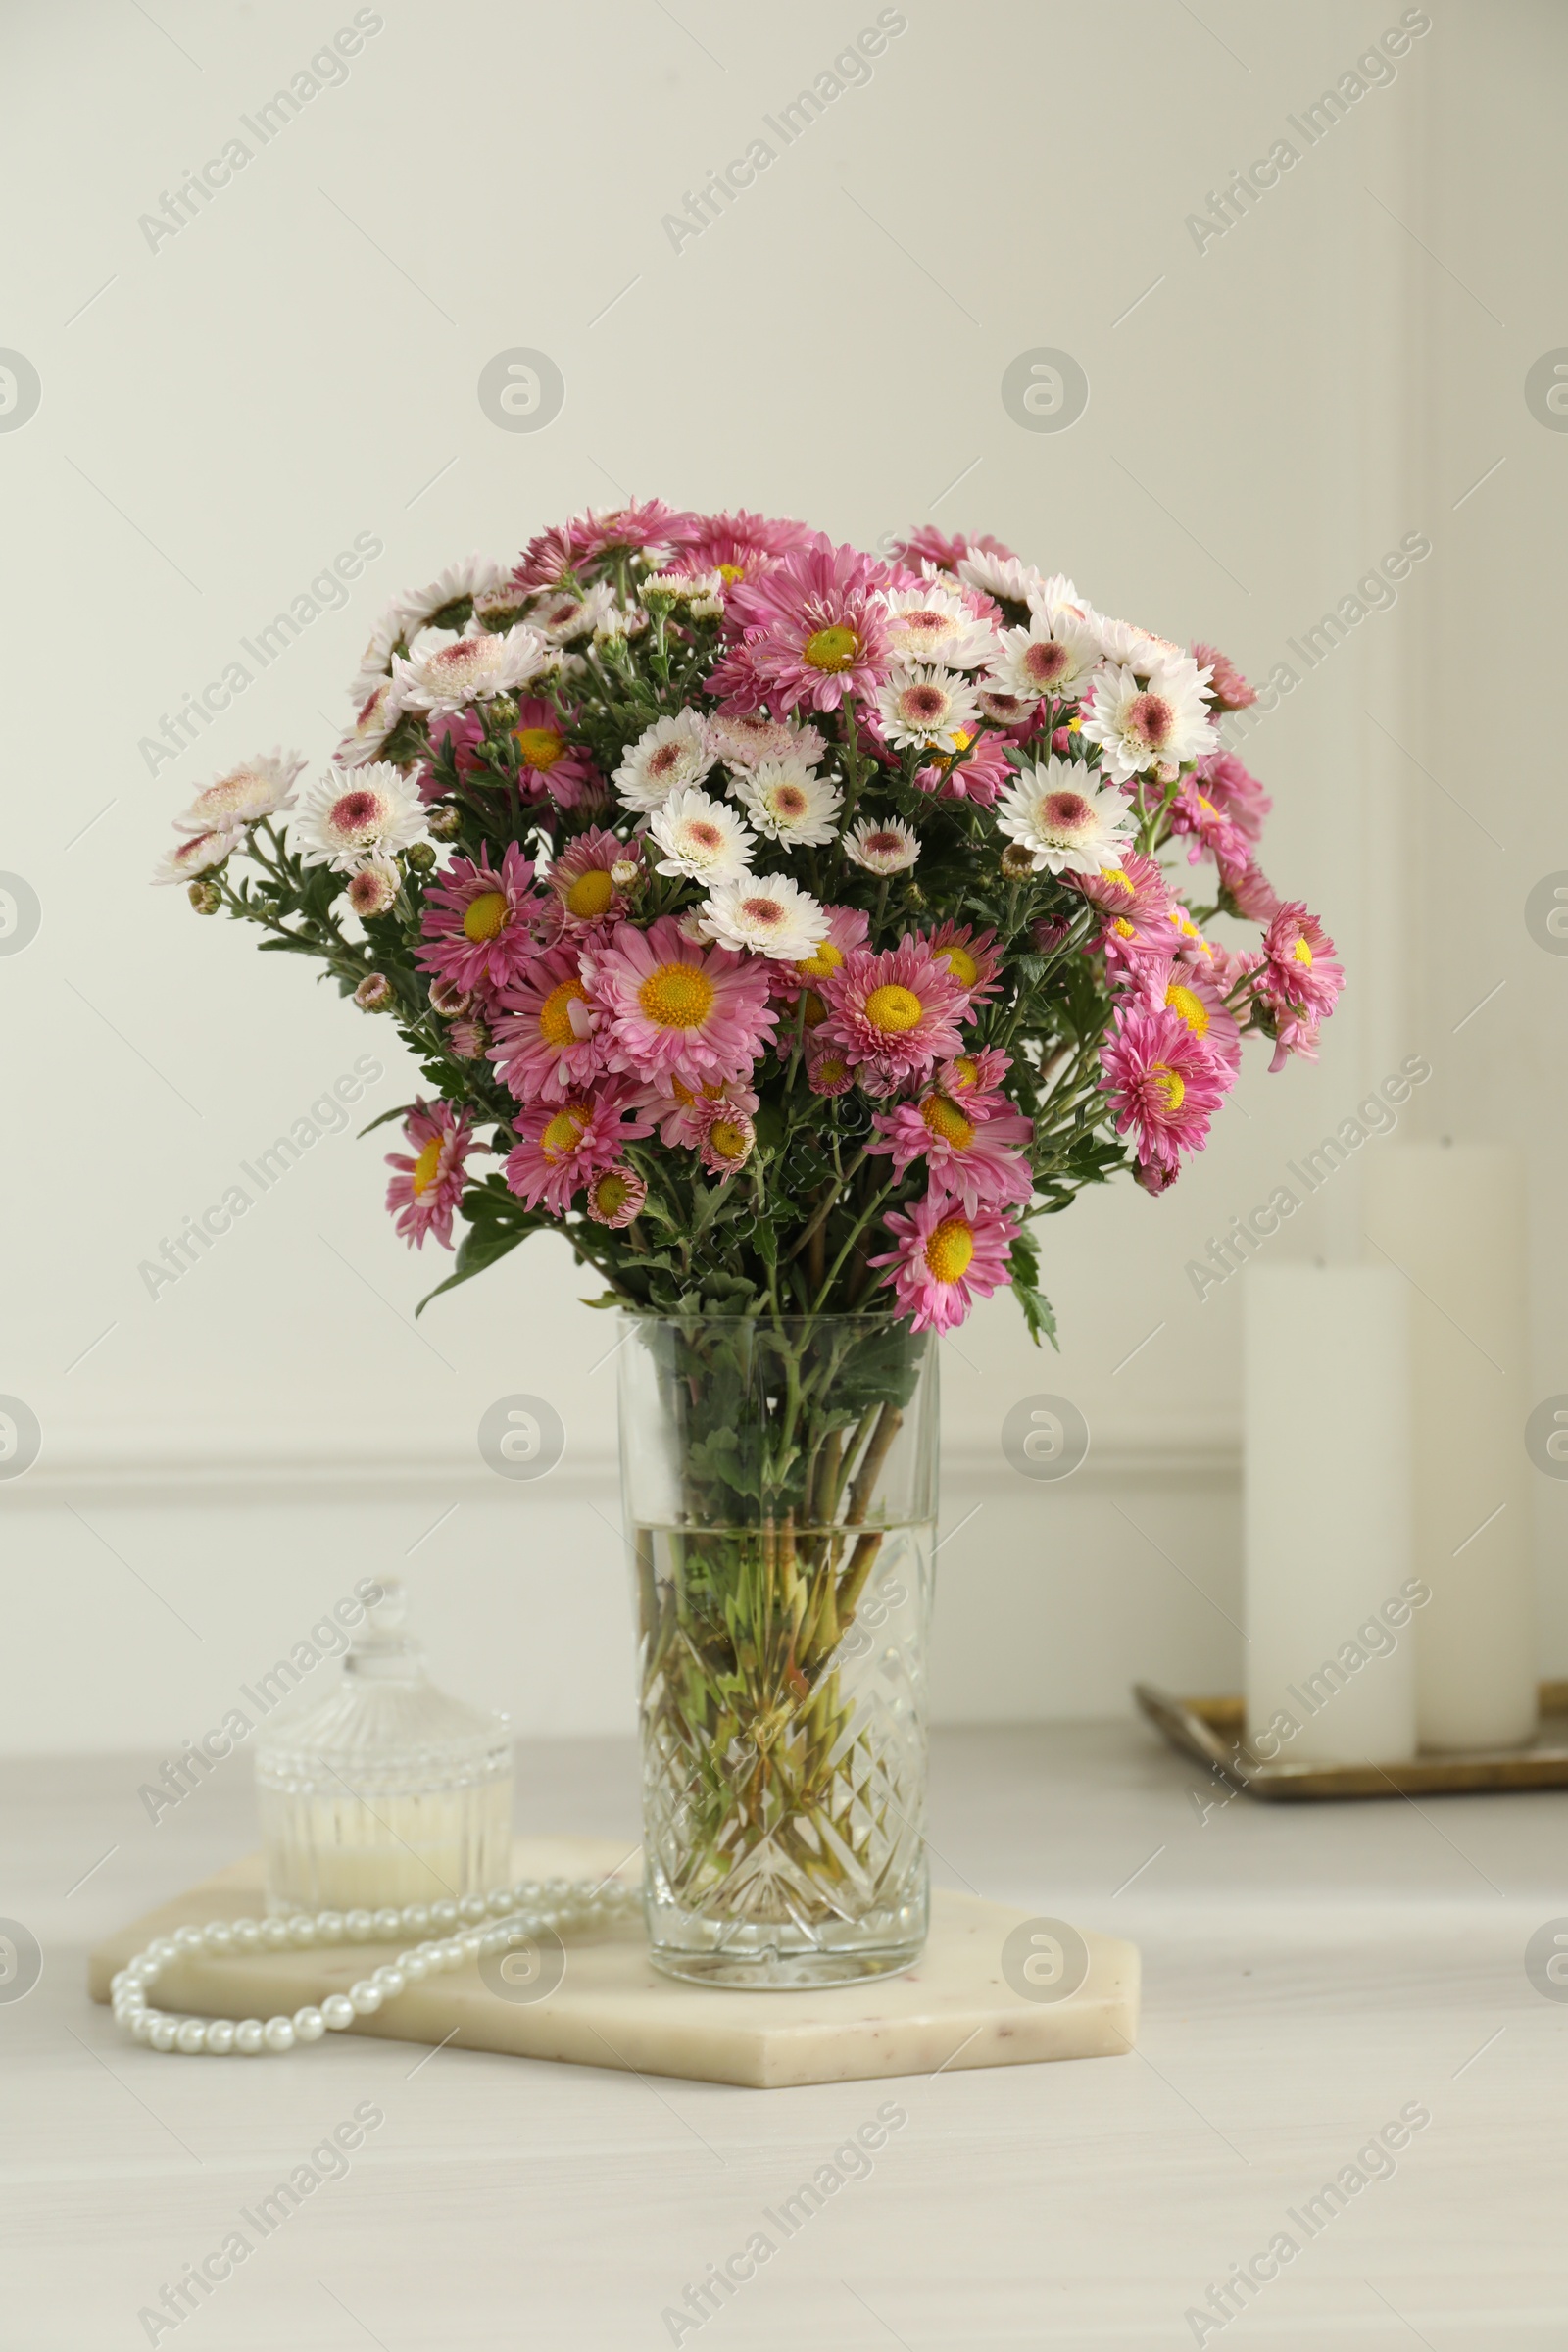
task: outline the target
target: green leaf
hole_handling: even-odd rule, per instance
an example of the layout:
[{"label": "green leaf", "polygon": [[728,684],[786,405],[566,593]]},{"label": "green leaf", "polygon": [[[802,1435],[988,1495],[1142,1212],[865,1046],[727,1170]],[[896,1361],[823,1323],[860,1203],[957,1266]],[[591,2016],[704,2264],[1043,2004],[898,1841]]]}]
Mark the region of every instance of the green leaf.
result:
[{"label": "green leaf", "polygon": [[1049,1300],[1039,1289],[1039,1251],[1034,1237],[1021,1232],[1013,1241],[1009,1254],[1009,1267],[1014,1294],[1017,1298],[1033,1342],[1038,1348],[1043,1334],[1059,1352],[1054,1312]]}]

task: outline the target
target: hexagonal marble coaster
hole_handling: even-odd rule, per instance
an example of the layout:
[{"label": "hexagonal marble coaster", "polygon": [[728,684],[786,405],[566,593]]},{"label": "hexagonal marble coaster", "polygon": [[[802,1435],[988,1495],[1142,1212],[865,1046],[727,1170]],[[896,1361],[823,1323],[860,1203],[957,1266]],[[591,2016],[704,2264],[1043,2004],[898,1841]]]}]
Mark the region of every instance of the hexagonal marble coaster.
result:
[{"label": "hexagonal marble coaster", "polygon": [[[589,1942],[567,1940],[565,1973],[553,1992],[528,2001],[492,1993],[473,1963],[415,1985],[349,2030],[365,2034],[762,2088],[1126,2053],[1133,2045],[1138,2019],[1139,1954],[1124,1940],[1081,1930],[1089,1973],[1068,1997],[1020,1996],[1003,1973],[1003,1946],[1032,1924],[1028,1913],[942,1888],[933,1893],[931,1932],[921,1962],[900,1975],[826,1991],[752,1992],[679,1984],[652,1969],[639,1928]],[[197,1954],[161,1975],[153,1995],[161,2008],[235,2018],[287,2012],[340,1990],[392,1958],[392,1947],[382,1943],[227,1956]],[[215,1919],[264,1915],[261,1856],[237,1863],[111,1936],[88,1959],[93,1999],[107,2002],[112,1974],[156,1936]],[[636,1859],[612,1842],[595,1838],[530,1838],[514,1846],[514,1878],[636,1876]]]}]

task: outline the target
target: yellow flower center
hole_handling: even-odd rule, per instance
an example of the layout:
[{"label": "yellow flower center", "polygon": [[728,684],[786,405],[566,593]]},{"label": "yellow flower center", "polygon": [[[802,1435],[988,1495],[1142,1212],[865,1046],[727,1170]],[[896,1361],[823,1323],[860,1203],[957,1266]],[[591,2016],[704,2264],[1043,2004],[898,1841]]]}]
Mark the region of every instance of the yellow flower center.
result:
[{"label": "yellow flower center", "polygon": [[808,1030],[816,1029],[827,1017],[828,1008],[822,998],[813,991],[807,991],[803,997],[805,1026]]},{"label": "yellow flower center", "polygon": [[579,979],[566,978],[551,992],[540,1010],[538,1024],[540,1035],[551,1046],[565,1049],[578,1041],[570,1019],[569,1005],[572,1001],[586,1002],[586,991]]},{"label": "yellow flower center", "polygon": [[749,1149],[748,1138],[743,1130],[731,1122],[719,1119],[710,1128],[710,1141],[716,1155],[725,1160],[743,1160]]},{"label": "yellow flower center", "polygon": [[1130,896],[1134,895],[1134,887],[1130,879],[1121,867],[1102,869],[1100,879],[1102,883],[1107,882],[1123,893]]},{"label": "yellow flower center", "polygon": [[842,965],[844,958],[842,952],[830,940],[823,940],[816,947],[810,956],[796,963],[794,967],[797,972],[806,977],[814,979],[827,977]]},{"label": "yellow flower center", "polygon": [[586,1103],[573,1103],[564,1107],[550,1120],[541,1137],[541,1148],[547,1159],[556,1160],[568,1155],[576,1149],[592,1115]]},{"label": "yellow flower center", "polygon": [[596,1205],[604,1216],[612,1216],[618,1213],[630,1196],[630,1188],[625,1178],[613,1172],[609,1172],[600,1178],[595,1189]]},{"label": "yellow flower center", "polygon": [[715,567],[726,585],[731,585],[744,578],[745,574],[742,566],[729,563],[722,563]]},{"label": "yellow flower center", "polygon": [[1076,714],[1068,722],[1068,731],[1075,733],[1080,731],[1082,723],[1080,715]]},{"label": "yellow flower center", "polygon": [[966,1149],[972,1141],[975,1131],[973,1123],[946,1097],[933,1093],[920,1103],[920,1115],[931,1134],[960,1149]]},{"label": "yellow flower center", "polygon": [[1180,1075],[1165,1065],[1156,1063],[1148,1072],[1149,1082],[1162,1097],[1168,1111],[1174,1112],[1180,1109],[1185,1097],[1185,1084]]},{"label": "yellow flower center", "polygon": [[568,912],[578,919],[594,921],[603,915],[612,903],[614,887],[609,872],[600,866],[585,870],[572,882],[566,894],[565,903]]},{"label": "yellow flower center", "polygon": [[501,892],[486,892],[475,897],[466,910],[463,921],[464,934],[471,943],[480,944],[493,940],[503,929],[508,918],[509,905],[507,897]]},{"label": "yellow flower center", "polygon": [[939,952],[939,960],[945,961],[953,974],[964,988],[971,988],[979,978],[977,962],[961,945],[953,944]]},{"label": "yellow flower center", "polygon": [[978,1065],[972,1056],[965,1055],[955,1060],[952,1066],[953,1083],[963,1090],[971,1089],[977,1085],[979,1077]]},{"label": "yellow flower center", "polygon": [[841,625],[834,625],[814,631],[808,639],[803,650],[805,662],[818,670],[831,673],[841,672],[853,666],[860,651],[860,641],[855,629]]},{"label": "yellow flower center", "polygon": [[974,1230],[962,1216],[945,1220],[934,1229],[925,1246],[923,1254],[927,1268],[936,1281],[946,1284],[957,1282],[966,1271],[974,1255]]},{"label": "yellow flower center", "polygon": [[1292,951],[1294,959],[1299,964],[1310,966],[1313,960],[1311,950],[1304,939],[1298,938]]},{"label": "yellow flower center", "polygon": [[1114,918],[1111,928],[1120,936],[1124,938],[1132,938],[1135,934],[1135,927],[1133,923],[1124,917]]},{"label": "yellow flower center", "polygon": [[412,1186],[415,1199],[419,1199],[437,1180],[442,1147],[441,1139],[437,1136],[424,1145],[415,1161],[412,1173]]},{"label": "yellow flower center", "polygon": [[691,1030],[702,1028],[712,1008],[716,994],[713,984],[701,969],[681,963],[672,962],[660,965],[641,985],[637,1000],[647,1018],[660,1028]]},{"label": "yellow flower center", "polygon": [[1166,990],[1164,1001],[1166,1006],[1176,1011],[1191,1031],[1200,1037],[1205,1035],[1209,1027],[1209,1014],[1201,1000],[1193,992],[1178,982],[1173,982]]},{"label": "yellow flower center", "polygon": [[515,736],[523,761],[534,770],[546,771],[553,767],[561,758],[564,749],[564,737],[557,730],[550,728],[527,727],[515,730]]},{"label": "yellow flower center", "polygon": [[840,1056],[825,1055],[815,1065],[816,1078],[827,1084],[836,1086],[849,1075],[848,1065]]},{"label": "yellow flower center", "polygon": [[967,750],[973,740],[972,732],[961,729],[953,729],[952,734],[952,742],[956,753],[961,753]]},{"label": "yellow flower center", "polygon": [[924,1009],[922,1003],[912,991],[898,984],[886,984],[873,991],[867,1000],[864,1008],[865,1018],[872,1027],[886,1034],[903,1034],[914,1029],[923,1017]]}]

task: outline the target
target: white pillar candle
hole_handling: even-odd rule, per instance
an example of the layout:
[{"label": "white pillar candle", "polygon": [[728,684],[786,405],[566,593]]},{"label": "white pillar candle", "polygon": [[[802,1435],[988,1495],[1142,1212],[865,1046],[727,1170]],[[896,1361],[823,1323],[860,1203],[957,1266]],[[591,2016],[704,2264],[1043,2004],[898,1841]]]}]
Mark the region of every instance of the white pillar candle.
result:
[{"label": "white pillar candle", "polygon": [[1519,1744],[1532,1738],[1537,1718],[1536,1648],[1528,1465],[1522,1436],[1529,1409],[1526,1295],[1527,1216],[1520,1153],[1505,1146],[1381,1145],[1367,1166],[1364,1210],[1370,1255],[1399,1269],[1408,1286],[1411,1320],[1415,1573],[1431,1586],[1434,1597],[1417,1622],[1417,1702],[1421,1744],[1438,1750]]},{"label": "white pillar candle", "polygon": [[1245,1287],[1245,1497],[1248,1744],[1261,1760],[1301,1763],[1385,1763],[1411,1758],[1416,1746],[1414,1626],[1420,1601],[1411,1589],[1407,1307],[1402,1278],[1382,1268],[1252,1264]]}]

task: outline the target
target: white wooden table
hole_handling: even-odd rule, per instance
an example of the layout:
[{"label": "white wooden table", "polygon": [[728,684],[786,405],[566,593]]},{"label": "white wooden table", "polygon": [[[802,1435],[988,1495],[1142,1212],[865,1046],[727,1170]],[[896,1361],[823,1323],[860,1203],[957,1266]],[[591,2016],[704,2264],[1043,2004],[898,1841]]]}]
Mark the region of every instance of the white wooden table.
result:
[{"label": "white wooden table", "polygon": [[[121,2352],[151,2339],[137,2317],[367,2101],[385,2119],[327,2180],[160,2342],[190,2352],[521,2352],[532,2345],[624,2352],[680,2342],[767,2352],[1143,2346],[1396,2347],[1424,2340],[1438,2352],[1568,2348],[1568,2007],[1536,1991],[1523,1965],[1531,1933],[1568,1909],[1568,1795],[1263,1809],[1240,1798],[1200,1818],[1197,1772],[1133,1724],[938,1736],[933,1774],[932,1867],[941,1880],[1138,1938],[1146,1964],[1142,2049],[1135,2057],[769,2093],[350,2039],[258,2062],[164,2059],[122,2043],[83,1992],[81,1955],[95,1936],[254,1842],[244,1762],[152,1828],[135,1800],[142,1759],[0,1767],[0,1914],[24,1922],[45,1948],[44,1978],[25,2000],[0,2003],[0,2352]],[[633,1835],[630,1748],[572,1741],[520,1752],[518,1828]],[[767,2220],[892,2095],[907,2117],[869,2162],[788,2237]],[[1431,2115],[1397,2153],[1312,2232],[1293,2218],[1406,2108]],[[1283,2231],[1301,2248],[1222,2328],[1184,2316]],[[699,2328],[662,2317],[760,2230],[777,2248]]]}]

